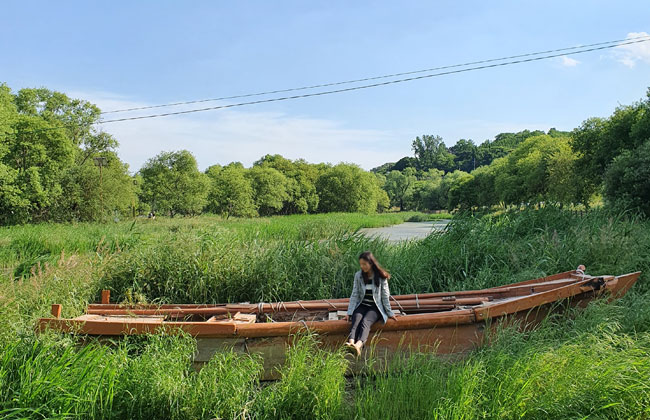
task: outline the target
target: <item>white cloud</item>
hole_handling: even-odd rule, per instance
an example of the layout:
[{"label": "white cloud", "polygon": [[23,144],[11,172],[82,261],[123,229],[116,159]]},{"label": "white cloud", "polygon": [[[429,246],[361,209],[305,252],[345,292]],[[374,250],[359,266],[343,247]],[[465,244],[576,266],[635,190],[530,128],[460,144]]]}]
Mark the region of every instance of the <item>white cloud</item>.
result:
[{"label": "white cloud", "polygon": [[[640,61],[650,63],[650,41],[646,42],[641,42],[617,46],[613,52],[615,58],[620,62],[628,67],[632,68]],[[627,35],[626,39],[650,36],[647,32],[632,32]]]},{"label": "white cloud", "polygon": [[[303,158],[312,163],[325,162],[353,162],[368,170],[389,161],[395,161],[410,153],[410,144],[408,135],[378,130],[346,127],[342,122],[330,120],[288,115],[277,112],[246,111],[222,109],[200,113],[112,123],[101,125],[104,130],[114,135],[120,144],[118,152],[121,159],[128,163],[131,171],[136,172],[146,160],[163,151],[186,149],[193,153],[201,170],[218,163],[223,165],[233,161],[240,161],[247,167],[266,154],[279,154],[290,159]],[[108,92],[68,92],[69,97],[82,98],[96,104],[103,110],[123,109],[149,105],[147,104]],[[162,108],[123,113],[105,114],[104,120],[166,112],[171,108]],[[174,111],[191,108],[185,107],[174,107]]]},{"label": "white cloud", "polygon": [[581,62],[577,60],[566,56],[561,56],[561,62],[563,66],[570,67],[574,67]]}]

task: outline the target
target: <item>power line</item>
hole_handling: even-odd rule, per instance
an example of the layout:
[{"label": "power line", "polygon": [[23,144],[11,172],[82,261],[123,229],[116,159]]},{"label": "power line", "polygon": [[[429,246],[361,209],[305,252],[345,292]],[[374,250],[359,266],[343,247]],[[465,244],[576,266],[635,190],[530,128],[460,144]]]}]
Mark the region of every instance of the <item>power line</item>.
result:
[{"label": "power line", "polygon": [[636,37],[596,43],[579,46],[569,47],[497,58],[476,61],[412,71],[369,77],[358,79],[291,88],[239,95],[178,102],[113,110],[102,112],[102,115],[114,113],[118,113],[175,106],[218,101],[258,96],[304,90],[335,86],[389,78],[448,69],[488,63],[532,56],[586,48],[641,39],[650,39],[648,35]]},{"label": "power line", "polygon": [[[490,68],[501,67],[509,65],[543,60],[568,55],[574,55],[583,53],[650,41],[650,37],[640,37],[641,39],[609,45],[605,45],[563,53],[542,56],[500,63],[488,64],[480,66],[418,76],[340,89],[297,95],[274,98],[264,99],[253,101],[202,108],[132,117],[119,118],[115,119],[95,122],[94,124],[105,124],[126,121],[148,119],[169,116],[186,114],[258,104],[291,100],[295,99],[327,95],[377,87],[423,79]],[[23,134],[81,126],[80,124],[68,124],[60,126],[21,132]]]},{"label": "power line", "polygon": [[622,43],[613,45],[597,47],[565,53],[544,56],[474,67],[412,77],[371,84],[333,90],[284,97],[264,99],[260,100],[202,108],[132,117],[128,117],[102,121],[97,124],[104,124],[125,121],[146,119],[185,114],[237,107],[264,103],[275,102],[346,92],[400,83],[434,77],[491,68],[542,60],[567,55],[572,55],[611,48],[618,46],[638,43],[650,41],[650,37],[646,39]]}]

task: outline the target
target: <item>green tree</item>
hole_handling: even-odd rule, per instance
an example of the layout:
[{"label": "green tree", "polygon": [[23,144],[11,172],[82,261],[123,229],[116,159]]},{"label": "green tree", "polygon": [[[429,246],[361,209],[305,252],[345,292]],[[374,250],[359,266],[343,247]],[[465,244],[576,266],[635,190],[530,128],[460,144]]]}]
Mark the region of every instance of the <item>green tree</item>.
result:
[{"label": "green tree", "polygon": [[412,149],[414,152],[417,163],[418,169],[423,170],[427,170],[433,168],[442,170],[446,172],[454,169],[454,157],[448,150],[440,136],[426,135],[421,136],[412,141]]},{"label": "green tree", "polygon": [[414,168],[408,167],[402,172],[395,170],[391,171],[386,177],[386,181],[384,187],[392,204],[400,206],[400,211],[404,211],[404,206],[409,197],[412,192],[416,179],[415,175],[416,171]]},{"label": "green tree", "polygon": [[639,212],[650,218],[650,139],[636,149],[625,151],[615,158],[605,174],[604,181],[604,193],[607,204],[618,210],[631,210]]},{"label": "green tree", "polygon": [[[468,173],[476,168],[477,164],[478,148],[472,140],[460,139],[455,145],[450,148],[450,152],[455,156],[454,160],[456,168]],[[480,166],[480,161],[478,163]]]},{"label": "green tree", "polygon": [[537,203],[549,199],[549,167],[553,161],[553,157],[559,155],[568,146],[569,138],[565,137],[552,137],[548,135],[540,135],[538,136],[530,137],[524,141],[498,163],[502,166],[495,179],[495,187],[500,200],[507,204],[528,204]]},{"label": "green tree", "polygon": [[287,188],[288,180],[281,172],[271,167],[255,166],[246,171],[245,175],[250,180],[254,193],[254,197],[256,208],[260,215],[266,216],[278,213],[284,207],[284,203],[290,198]]},{"label": "green tree", "polygon": [[155,157],[148,160],[139,171],[143,181],[141,192],[141,199],[149,203],[152,210],[166,212],[172,217],[177,214],[188,215],[194,215],[200,213],[207,201],[207,194],[209,186],[209,180],[205,174],[199,172],[196,160],[187,149],[175,152],[162,152]]},{"label": "green tree", "polygon": [[19,214],[14,213],[16,222],[23,222],[33,220],[47,220],[49,216],[49,208],[63,193],[60,182],[64,169],[73,164],[74,160],[75,150],[73,143],[61,130],[51,129],[56,126],[37,116],[19,115],[13,127],[15,131],[13,136],[9,136],[8,152],[4,157],[4,163],[14,168],[14,184],[20,188],[22,202],[29,205],[21,207]]},{"label": "green tree", "polygon": [[355,164],[340,163],[321,172],[316,184],[317,191],[320,198],[319,207],[319,212],[357,212],[372,213],[376,212],[381,200],[385,201],[385,191],[380,188],[377,178],[371,173],[365,171]]},{"label": "green tree", "polygon": [[[111,136],[93,127],[100,117],[100,110],[94,105],[82,100],[68,98],[65,94],[44,88],[34,89],[22,89],[14,95],[4,83],[0,88],[0,133],[4,134],[0,148],[0,180],[2,201],[0,205],[2,223],[18,223],[30,221],[61,220],[77,220],[81,215],[74,209],[63,207],[63,203],[72,203],[72,196],[92,197],[93,191],[79,191],[80,185],[91,188],[91,184],[78,179],[89,159],[101,153],[113,153],[117,146],[117,141]],[[128,192],[131,181],[128,177],[117,177],[125,182],[116,191]],[[97,217],[101,217],[100,213],[92,212]],[[89,203],[85,203],[88,208],[93,206]],[[118,207],[123,208],[125,203],[121,203]],[[130,197],[128,193],[122,197]],[[112,155],[115,163],[116,156]]]},{"label": "green tree", "polygon": [[252,217],[258,215],[254,199],[254,192],[250,180],[246,175],[246,169],[238,165],[231,164],[222,168],[219,164],[210,167],[205,171],[210,180],[210,188],[208,193],[206,210],[218,214],[223,214],[227,218],[231,216],[242,217]]},{"label": "green tree", "polygon": [[499,203],[499,201],[495,187],[495,181],[500,165],[503,160],[498,160],[487,166],[482,166],[471,172],[472,178],[469,182],[468,188],[472,189],[472,206],[483,207],[489,207]]},{"label": "green tree", "polygon": [[[547,176],[548,192],[547,196],[549,200],[558,203],[562,206],[574,203],[578,204],[581,200],[579,193],[582,181],[576,176],[575,169],[576,155],[572,150],[568,140],[557,143],[558,149],[550,155],[547,167]],[[567,137],[559,137],[562,139],[567,139]]]},{"label": "green tree", "polygon": [[458,207],[465,208],[471,207],[473,203],[473,197],[471,189],[468,188],[473,177],[464,171],[456,170],[445,175],[442,180],[441,189],[445,194],[447,199],[446,208],[451,210]]},{"label": "green tree", "polygon": [[607,118],[589,118],[573,131],[571,144],[573,151],[578,155],[575,163],[576,173],[581,182],[578,186],[578,195],[583,203],[588,206],[590,196],[599,189],[603,182],[603,177],[608,167],[618,155],[628,150],[633,150],[637,148],[650,138],[650,88],[646,100],[637,102],[631,105],[617,107],[612,115]]},{"label": "green tree", "polygon": [[129,173],[127,164],[122,162],[114,152],[103,152],[102,157],[106,158],[106,165],[101,168],[101,174],[92,157],[81,164],[72,166],[65,171],[61,180],[61,186],[65,193],[52,207],[52,216],[55,221],[94,221],[103,220],[110,216],[114,217],[119,216],[130,217],[137,207],[136,181]]},{"label": "green tree", "polygon": [[283,214],[306,213],[316,211],[319,199],[315,187],[315,181],[318,175],[317,170],[304,160],[298,160],[294,162],[285,158],[278,154],[274,155],[267,154],[253,164],[255,166],[270,167],[276,169],[286,177],[286,188],[288,196],[287,200],[283,203],[283,207],[279,212]]}]

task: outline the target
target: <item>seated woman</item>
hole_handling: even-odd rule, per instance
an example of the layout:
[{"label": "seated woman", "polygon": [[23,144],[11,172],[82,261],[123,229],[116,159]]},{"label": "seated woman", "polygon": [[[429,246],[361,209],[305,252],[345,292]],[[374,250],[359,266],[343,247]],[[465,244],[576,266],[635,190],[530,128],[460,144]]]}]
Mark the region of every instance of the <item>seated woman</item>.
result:
[{"label": "seated woman", "polygon": [[357,355],[361,355],[361,350],[368,337],[371,326],[380,318],[386,323],[388,318],[396,319],[396,314],[392,311],[389,300],[390,294],[388,283],[390,274],[383,269],[370,251],[364,251],[359,257],[360,270],[355,273],[353,287],[345,319],[352,322],[348,340],[345,344],[350,350],[354,350]]}]

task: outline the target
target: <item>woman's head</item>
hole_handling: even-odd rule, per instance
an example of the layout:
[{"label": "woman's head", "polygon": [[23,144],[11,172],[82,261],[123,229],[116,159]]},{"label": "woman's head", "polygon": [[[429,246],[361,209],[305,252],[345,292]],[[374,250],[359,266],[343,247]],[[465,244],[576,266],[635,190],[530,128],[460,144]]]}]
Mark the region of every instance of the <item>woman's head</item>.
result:
[{"label": "woman's head", "polygon": [[379,285],[379,277],[389,279],[390,275],[377,261],[375,257],[371,251],[363,251],[359,256],[359,263],[362,270],[362,275],[366,280],[370,272],[374,272],[374,281],[375,285]]}]

